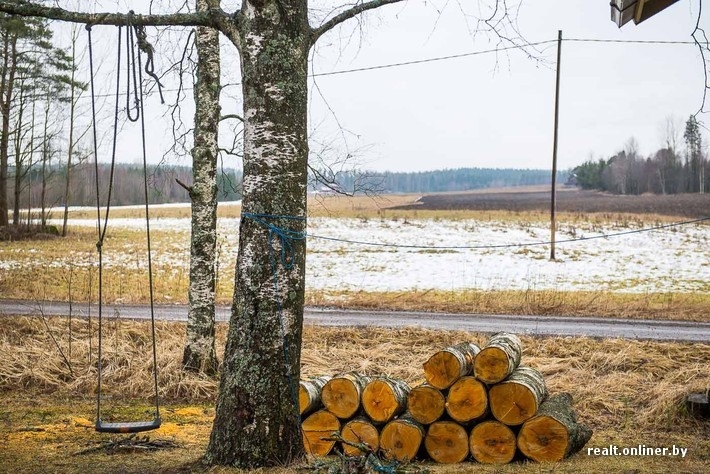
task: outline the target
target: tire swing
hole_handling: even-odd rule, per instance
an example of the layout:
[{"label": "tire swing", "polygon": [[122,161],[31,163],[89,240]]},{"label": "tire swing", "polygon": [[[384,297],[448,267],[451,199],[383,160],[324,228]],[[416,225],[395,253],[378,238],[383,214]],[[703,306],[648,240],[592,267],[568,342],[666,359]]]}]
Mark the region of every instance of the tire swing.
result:
[{"label": "tire swing", "polygon": [[[111,162],[105,212],[102,223],[100,196],[94,74],[91,27],[87,24],[89,53],[93,132],[94,160],[96,176],[96,196],[98,241],[96,245],[98,254],[98,347],[96,417],[95,430],[102,433],[136,433],[158,429],[161,425],[158,389],[157,360],[152,269],[150,232],[149,221],[145,125],[143,109],[143,95],[141,61],[141,50],[144,44],[144,31],[131,25],[127,27],[126,41],[127,89],[126,102],[128,119],[132,122],[140,121],[142,134],[143,178],[145,201],[145,216],[151,328],[155,410],[153,420],[144,421],[107,422],[102,419],[101,403],[102,393],[102,332],[103,284],[103,245],[108,223],[115,168],[119,111],[122,26],[118,31],[118,62],[116,86],[116,99]],[[148,57],[146,72],[152,75],[148,68],[152,63],[151,51],[147,51]],[[130,105],[132,79],[134,109],[132,113]],[[136,55],[134,40],[134,30],[137,37],[139,47]]]}]

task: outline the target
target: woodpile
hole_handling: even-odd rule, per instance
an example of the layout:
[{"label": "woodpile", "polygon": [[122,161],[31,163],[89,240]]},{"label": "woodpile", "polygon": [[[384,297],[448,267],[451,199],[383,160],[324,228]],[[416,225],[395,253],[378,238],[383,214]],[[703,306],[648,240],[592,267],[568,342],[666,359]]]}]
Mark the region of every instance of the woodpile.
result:
[{"label": "woodpile", "polygon": [[352,372],[332,377],[320,377],[300,383],[299,401],[305,450],[311,455],[327,456],[338,444],[347,457],[376,452],[389,460],[404,461],[422,458],[441,463],[460,463],[470,458],[481,463],[504,464],[523,457],[536,461],[559,461],[582,449],[592,436],[592,430],[578,422],[572,407],[572,398],[567,392],[550,396],[541,372],[522,364],[522,344],[517,336],[500,332],[492,337],[482,349],[470,342],[458,344],[435,353],[422,365],[425,381],[411,388],[402,380],[385,376],[372,377]]}]

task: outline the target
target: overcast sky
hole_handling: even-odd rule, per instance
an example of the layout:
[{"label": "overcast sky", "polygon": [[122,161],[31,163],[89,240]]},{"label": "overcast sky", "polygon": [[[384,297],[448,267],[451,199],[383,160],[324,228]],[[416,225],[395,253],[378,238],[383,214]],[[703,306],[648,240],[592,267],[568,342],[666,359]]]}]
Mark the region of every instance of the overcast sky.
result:
[{"label": "overcast sky", "polygon": [[[533,49],[535,60],[516,50],[396,67],[314,77],[311,83],[310,126],[313,152],[323,151],[330,160],[354,153],[360,166],[373,170],[414,171],[462,167],[551,168],[554,109],[556,41]],[[622,149],[633,136],[642,155],[649,155],[666,143],[666,121],[674,119],[681,143],[685,120],[700,108],[703,91],[703,65],[696,45],[677,45],[575,42],[565,41],[562,48],[560,122],[558,162],[560,168],[573,167],[590,158],[608,157]],[[317,74],[490,50],[500,46],[495,37],[472,33],[476,21],[462,13],[459,1],[468,14],[476,14],[474,6],[488,3],[469,0],[410,0],[367,14],[361,30],[349,24],[322,39],[313,54],[312,71]],[[620,30],[610,19],[609,0],[524,0],[517,12],[518,31],[531,43],[555,40],[560,29],[564,38],[589,39],[690,41],[697,19],[699,0],[682,0],[640,25],[628,24]],[[163,110],[153,98],[149,98],[151,137],[149,152],[153,161],[169,144],[168,123],[157,118]],[[123,11],[129,6],[141,13],[148,1],[99,2],[102,8]],[[225,56],[225,68],[234,72],[238,63]],[[226,110],[240,105],[225,97]],[[701,26],[709,26],[710,11],[701,20]],[[191,119],[191,105],[186,106],[186,119]],[[226,1],[225,9],[239,1]],[[233,72],[227,80],[239,80]],[[188,157],[178,162],[188,164]]]}]

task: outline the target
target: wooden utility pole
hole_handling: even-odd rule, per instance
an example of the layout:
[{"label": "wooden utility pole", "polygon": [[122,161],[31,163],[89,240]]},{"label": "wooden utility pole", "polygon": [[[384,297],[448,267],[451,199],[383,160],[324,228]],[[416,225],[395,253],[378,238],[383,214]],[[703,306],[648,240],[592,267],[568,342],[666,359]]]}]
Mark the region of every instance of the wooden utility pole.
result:
[{"label": "wooden utility pole", "polygon": [[559,108],[560,74],[561,51],[562,41],[562,30],[558,30],[557,68],[556,69],[556,82],[554,128],[552,167],[551,190],[551,225],[550,229],[551,233],[550,259],[555,261],[556,220],[555,222],[556,198],[556,184],[557,162],[558,136]]}]

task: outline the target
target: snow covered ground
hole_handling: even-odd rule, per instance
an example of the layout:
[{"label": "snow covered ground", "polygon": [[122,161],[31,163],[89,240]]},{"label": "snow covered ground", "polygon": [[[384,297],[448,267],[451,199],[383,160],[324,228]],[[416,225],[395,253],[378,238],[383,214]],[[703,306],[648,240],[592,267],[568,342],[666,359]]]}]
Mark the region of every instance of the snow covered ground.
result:
[{"label": "snow covered ground", "polygon": [[[549,224],[540,224],[467,220],[436,220],[310,218],[308,224],[307,282],[309,289],[331,290],[394,291],[417,289],[459,290],[463,289],[600,290],[635,292],[687,292],[710,291],[710,225],[706,222],[612,237],[570,242],[562,241],[630,231],[635,228],[593,224],[562,225],[557,234],[556,261],[549,261],[549,245],[529,245],[549,240]],[[189,257],[189,218],[163,218],[151,220],[151,231],[160,232],[154,252],[154,265],[177,272],[187,270]],[[218,222],[220,269],[233,268],[237,250],[239,220],[226,218]],[[139,256],[141,244],[137,243],[128,248],[104,254],[106,266],[142,265]],[[139,219],[111,219],[111,228],[142,229],[145,223]],[[75,265],[92,264],[96,255],[66,255],[66,261],[54,261],[53,267],[71,262]],[[12,256],[6,252],[0,259],[0,268],[13,268]],[[343,242],[329,239],[411,246],[406,248]],[[70,220],[70,226],[96,226],[92,220]],[[468,249],[451,247],[476,247]]]}]

